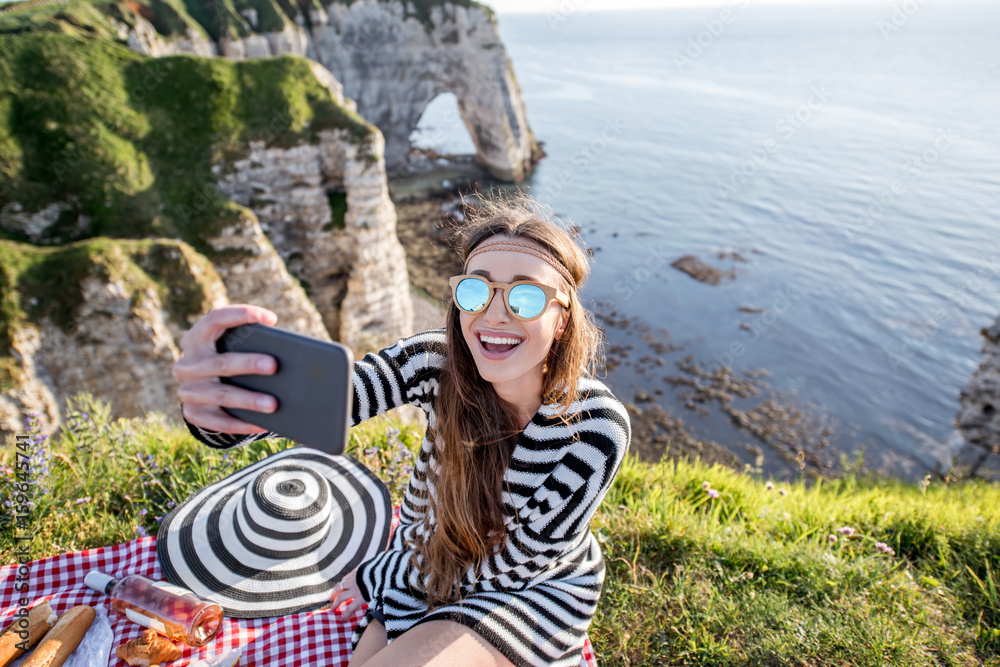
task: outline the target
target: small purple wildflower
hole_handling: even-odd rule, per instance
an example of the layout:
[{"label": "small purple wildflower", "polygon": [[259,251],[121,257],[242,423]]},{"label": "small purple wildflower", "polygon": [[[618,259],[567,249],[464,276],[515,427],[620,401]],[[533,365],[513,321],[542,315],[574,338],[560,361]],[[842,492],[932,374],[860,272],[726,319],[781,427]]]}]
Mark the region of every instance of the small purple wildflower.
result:
[{"label": "small purple wildflower", "polygon": [[895,555],[895,551],[884,542],[877,542],[875,545],[876,550],[883,554],[892,556]]},{"label": "small purple wildflower", "polygon": [[830,534],[828,537],[828,541],[832,544],[836,543],[838,540],[837,536],[834,534]]},{"label": "small purple wildflower", "polygon": [[148,534],[144,527],[140,526],[136,527],[136,532],[139,537],[148,537]]},{"label": "small purple wildflower", "polygon": [[142,517],[148,514],[148,509],[144,508],[140,510],[138,514],[139,517]]},{"label": "small purple wildflower", "polygon": [[783,497],[787,495],[787,490],[783,488],[779,488],[781,489],[778,489],[778,493]]},{"label": "small purple wildflower", "polygon": [[720,494],[718,490],[714,489],[709,489],[708,492],[709,497],[713,499],[718,498]]},{"label": "small purple wildflower", "polygon": [[79,498],[74,502],[78,505],[84,504],[90,502],[91,498],[90,496],[85,496],[87,497]]},{"label": "small purple wildflower", "polygon": [[847,526],[841,528],[836,531],[848,537],[854,536],[855,530],[853,527],[845,527]]},{"label": "small purple wildflower", "polygon": [[765,487],[766,491],[770,492],[774,490],[774,484],[770,481],[768,481],[765,485]]}]

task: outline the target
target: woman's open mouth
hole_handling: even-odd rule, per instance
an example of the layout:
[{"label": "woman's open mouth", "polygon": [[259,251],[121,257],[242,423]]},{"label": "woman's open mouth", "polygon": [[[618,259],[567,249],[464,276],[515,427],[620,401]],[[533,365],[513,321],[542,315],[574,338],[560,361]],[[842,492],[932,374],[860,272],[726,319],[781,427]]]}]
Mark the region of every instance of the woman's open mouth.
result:
[{"label": "woman's open mouth", "polygon": [[517,348],[523,340],[523,338],[509,335],[502,336],[479,333],[477,336],[481,350],[486,358],[491,359],[498,359],[505,358]]}]

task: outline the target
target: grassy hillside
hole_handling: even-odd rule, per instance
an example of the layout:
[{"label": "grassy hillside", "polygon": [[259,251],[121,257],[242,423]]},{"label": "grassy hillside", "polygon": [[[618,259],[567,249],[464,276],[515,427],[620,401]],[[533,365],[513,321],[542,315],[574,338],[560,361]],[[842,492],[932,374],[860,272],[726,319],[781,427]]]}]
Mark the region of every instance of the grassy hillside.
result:
[{"label": "grassy hillside", "polygon": [[[651,465],[629,458],[591,525],[603,547],[607,568],[605,588],[590,634],[602,665],[768,665],[829,666],[1000,665],[1000,488],[973,482],[908,484],[892,480],[848,478],[834,483],[773,484],[757,476],[680,460]],[[31,549],[35,557],[118,543],[156,532],[158,519],[196,490],[290,444],[285,440],[264,441],[238,450],[215,451],[199,444],[183,430],[166,428],[155,419],[111,422],[107,407],[84,399],[72,411],[67,429],[53,442],[31,425],[38,469],[31,525],[39,531]],[[410,461],[422,435],[418,429],[380,418],[353,429],[350,451],[388,482],[396,503],[408,478]],[[13,449],[10,443],[3,449],[0,494],[8,521],[13,500]],[[0,527],[0,557],[11,562],[13,527]]]},{"label": "grassy hillside", "polygon": [[[0,209],[15,203],[27,211],[37,211],[57,201],[65,204],[59,220],[40,242],[61,243],[93,236],[179,238],[211,257],[211,248],[203,241],[242,212],[215,188],[219,173],[233,160],[248,154],[250,140],[263,140],[274,146],[289,146],[310,141],[323,129],[347,128],[357,142],[367,142],[376,130],[356,114],[335,102],[313,75],[306,60],[291,56],[234,63],[224,59],[181,56],[156,59],[141,56],[112,41],[72,35],[42,32],[22,35],[0,35]],[[9,229],[5,233],[10,240],[27,241],[27,237]]]},{"label": "grassy hillside", "polygon": [[[350,5],[357,0],[223,0],[126,0],[118,2],[95,0],[24,0],[0,6],[0,33],[44,30],[62,32],[78,30],[113,38],[117,32],[109,18],[132,27],[140,17],[151,24],[162,37],[168,40],[191,33],[214,42],[224,38],[236,40],[255,33],[278,32],[289,26],[312,27],[312,11],[334,4]],[[429,23],[432,9],[445,3],[465,7],[480,7],[495,23],[495,15],[487,5],[471,0],[407,0],[403,3],[405,16],[415,18],[425,24]],[[247,10],[256,11],[256,25],[249,22]]]},{"label": "grassy hillside", "polygon": [[[206,263],[225,259],[206,242],[228,224],[245,218],[250,213],[224,196],[215,185],[233,161],[249,154],[250,141],[264,141],[268,146],[286,147],[314,141],[324,129],[342,129],[365,150],[376,128],[336,102],[314,76],[305,58],[285,57],[234,63],[224,59],[180,56],[152,60],[108,39],[45,30],[20,34],[0,34],[0,212],[4,225],[0,230],[0,387],[7,389],[16,381],[17,367],[9,350],[13,330],[27,322],[48,318],[62,328],[73,320],[83,274],[97,270],[118,274],[137,287],[155,280],[173,317],[186,329],[185,315],[200,311],[205,293],[170,265],[150,260],[182,242],[191,261]],[[48,213],[50,223],[40,235],[22,220]],[[76,2],[64,10],[87,13],[97,5]],[[62,5],[45,5],[42,12]]]},{"label": "grassy hillside", "polygon": [[46,319],[64,331],[71,331],[77,318],[76,313],[82,302],[82,280],[89,275],[104,281],[114,280],[121,283],[135,299],[151,287],[159,294],[160,300],[173,320],[184,330],[190,326],[188,317],[205,313],[210,309],[210,296],[206,285],[195,275],[218,278],[209,262],[185,243],[168,239],[148,240],[121,240],[102,237],[55,247],[40,247],[0,240],[0,392],[17,385],[20,365],[9,354],[14,331],[28,322],[39,324]]}]

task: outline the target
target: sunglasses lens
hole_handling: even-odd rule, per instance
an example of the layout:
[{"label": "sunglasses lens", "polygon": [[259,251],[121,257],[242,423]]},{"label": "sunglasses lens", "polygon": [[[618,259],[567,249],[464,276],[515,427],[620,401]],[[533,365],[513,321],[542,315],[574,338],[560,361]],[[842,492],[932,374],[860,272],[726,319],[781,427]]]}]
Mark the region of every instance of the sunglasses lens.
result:
[{"label": "sunglasses lens", "polygon": [[545,294],[542,289],[534,285],[523,284],[516,286],[509,291],[507,299],[512,312],[516,315],[523,318],[532,318],[541,314],[547,306],[547,302]]},{"label": "sunglasses lens", "polygon": [[483,309],[489,300],[490,292],[488,285],[483,281],[476,279],[464,279],[458,285],[455,291],[455,298],[458,306],[462,309],[468,312],[477,312]]}]

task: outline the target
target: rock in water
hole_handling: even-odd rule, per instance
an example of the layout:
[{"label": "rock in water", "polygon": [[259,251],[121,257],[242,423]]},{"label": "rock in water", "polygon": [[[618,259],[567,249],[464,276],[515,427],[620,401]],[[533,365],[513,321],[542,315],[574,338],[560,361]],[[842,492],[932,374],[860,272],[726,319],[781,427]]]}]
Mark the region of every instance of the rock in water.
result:
[{"label": "rock in water", "polygon": [[723,271],[702,261],[693,255],[685,255],[672,263],[671,266],[686,273],[693,278],[702,282],[713,285],[718,285],[720,281],[723,277],[735,277],[734,273]]},{"label": "rock in water", "polygon": [[984,360],[960,394],[961,409],[954,422],[965,441],[981,450],[981,455],[978,462],[974,464],[973,473],[992,457],[1000,456],[1000,316],[990,327],[980,330],[985,340],[983,350]]}]

